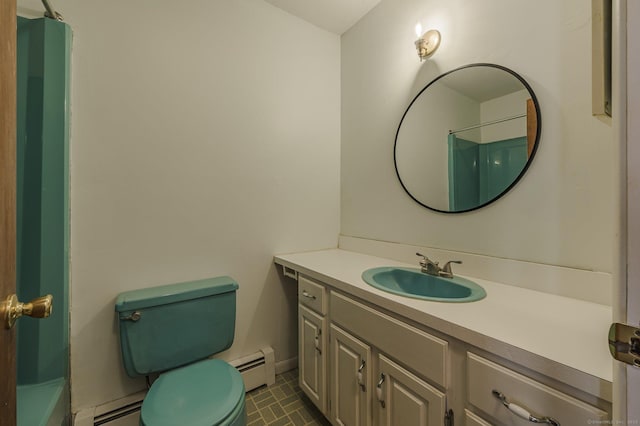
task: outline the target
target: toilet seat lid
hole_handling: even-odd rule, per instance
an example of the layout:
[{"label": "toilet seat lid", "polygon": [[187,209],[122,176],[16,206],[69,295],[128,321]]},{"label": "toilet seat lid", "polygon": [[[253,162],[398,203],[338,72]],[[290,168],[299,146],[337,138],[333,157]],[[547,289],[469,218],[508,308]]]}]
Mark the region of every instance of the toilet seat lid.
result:
[{"label": "toilet seat lid", "polygon": [[236,411],[237,407],[244,401],[245,391],[242,377],[236,369],[224,361],[215,359],[207,359],[163,374],[154,382],[143,402],[141,413],[141,418],[144,425],[163,426],[187,425],[198,426],[215,426],[220,424]]}]

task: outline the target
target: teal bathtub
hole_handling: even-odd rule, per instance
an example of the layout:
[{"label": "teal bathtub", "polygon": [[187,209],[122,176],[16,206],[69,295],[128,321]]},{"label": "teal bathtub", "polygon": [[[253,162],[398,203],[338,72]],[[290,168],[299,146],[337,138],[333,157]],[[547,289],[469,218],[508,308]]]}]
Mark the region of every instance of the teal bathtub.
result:
[{"label": "teal bathtub", "polygon": [[59,378],[50,381],[27,385],[17,385],[17,411],[18,425],[39,426],[58,426],[67,425],[69,420],[68,411],[69,406],[67,380],[64,378]]}]

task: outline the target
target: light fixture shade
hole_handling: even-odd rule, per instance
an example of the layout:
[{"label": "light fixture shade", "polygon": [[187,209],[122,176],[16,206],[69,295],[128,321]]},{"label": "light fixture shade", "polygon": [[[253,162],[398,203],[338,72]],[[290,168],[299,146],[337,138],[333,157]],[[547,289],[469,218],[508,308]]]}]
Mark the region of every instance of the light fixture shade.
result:
[{"label": "light fixture shade", "polygon": [[440,44],[441,38],[439,31],[435,30],[429,30],[420,37],[415,43],[418,55],[421,61],[429,57],[435,53]]}]

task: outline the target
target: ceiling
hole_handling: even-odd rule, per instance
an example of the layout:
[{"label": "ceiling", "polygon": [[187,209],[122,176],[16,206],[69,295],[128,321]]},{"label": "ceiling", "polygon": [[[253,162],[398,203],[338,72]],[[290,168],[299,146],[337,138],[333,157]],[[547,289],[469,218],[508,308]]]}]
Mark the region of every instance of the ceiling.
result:
[{"label": "ceiling", "polygon": [[442,83],[452,89],[480,103],[526,89],[526,87],[515,77],[507,72],[497,68],[491,67],[475,66],[461,69],[442,78]]},{"label": "ceiling", "polygon": [[264,0],[269,3],[287,12],[311,23],[330,32],[340,35],[347,30],[382,0]]}]

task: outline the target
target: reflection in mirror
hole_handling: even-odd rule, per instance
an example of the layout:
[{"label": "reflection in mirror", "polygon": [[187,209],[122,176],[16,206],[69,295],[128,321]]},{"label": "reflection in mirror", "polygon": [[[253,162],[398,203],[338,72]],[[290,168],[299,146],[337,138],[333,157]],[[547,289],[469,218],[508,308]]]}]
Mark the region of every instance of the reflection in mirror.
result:
[{"label": "reflection in mirror", "polygon": [[532,159],[538,144],[540,129],[540,115],[538,103],[529,85],[516,73],[504,67],[492,64],[473,64],[453,70],[438,77],[421,90],[408,107],[400,123],[396,136],[394,155],[397,174],[403,187],[412,198],[425,207],[442,212],[462,212],[476,209],[494,201],[506,193],[523,175]]}]

